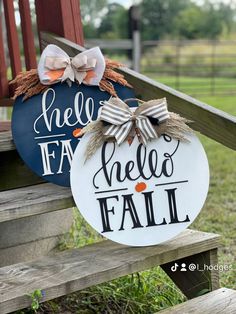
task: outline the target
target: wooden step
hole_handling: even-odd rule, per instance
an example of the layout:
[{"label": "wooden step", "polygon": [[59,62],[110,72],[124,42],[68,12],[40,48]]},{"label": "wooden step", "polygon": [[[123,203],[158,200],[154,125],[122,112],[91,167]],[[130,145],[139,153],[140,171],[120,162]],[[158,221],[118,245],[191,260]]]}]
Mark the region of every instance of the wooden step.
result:
[{"label": "wooden step", "polygon": [[12,220],[35,215],[67,208],[74,206],[74,202],[69,188],[57,186],[53,184],[49,183],[42,183],[42,184],[5,191],[0,192],[0,222]]},{"label": "wooden step", "polygon": [[219,236],[212,234],[190,230],[186,230],[177,237],[160,245],[141,248],[124,246],[107,240],[80,248],[65,251],[30,262],[17,264],[0,268],[0,313],[2,314],[30,306],[31,300],[28,294],[38,289],[44,290],[42,302],[95,285],[132,273],[150,268],[154,266],[161,265],[189,256],[217,248],[218,244]]},{"label": "wooden step", "polygon": [[28,168],[20,157],[16,150],[12,137],[11,131],[6,132],[0,132],[0,161],[1,159],[0,166],[0,191],[6,190],[14,188],[36,184],[43,182],[45,182],[44,180],[35,174]]},{"label": "wooden step", "polygon": [[12,138],[12,134],[11,131],[4,131],[2,132],[1,130],[0,135],[0,152],[6,151],[15,150],[15,146]]},{"label": "wooden step", "polygon": [[221,288],[201,296],[188,301],[168,309],[158,312],[158,314],[198,314],[214,314],[218,313],[223,314],[236,314],[236,291],[229,289],[225,288]]},{"label": "wooden step", "polygon": [[0,132],[5,132],[11,130],[11,121],[7,120],[9,121],[0,121]]}]

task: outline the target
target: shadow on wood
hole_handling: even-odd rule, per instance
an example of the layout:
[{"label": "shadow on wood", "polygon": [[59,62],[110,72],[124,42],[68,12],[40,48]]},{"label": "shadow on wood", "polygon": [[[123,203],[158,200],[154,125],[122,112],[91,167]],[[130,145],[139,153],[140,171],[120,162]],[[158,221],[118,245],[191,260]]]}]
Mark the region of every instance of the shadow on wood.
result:
[{"label": "shadow on wood", "polygon": [[217,269],[217,249],[213,249],[208,251],[193,255],[189,257],[177,260],[173,263],[168,263],[161,266],[162,268],[185,295],[189,299],[193,298],[210,291],[219,288],[219,273]]}]

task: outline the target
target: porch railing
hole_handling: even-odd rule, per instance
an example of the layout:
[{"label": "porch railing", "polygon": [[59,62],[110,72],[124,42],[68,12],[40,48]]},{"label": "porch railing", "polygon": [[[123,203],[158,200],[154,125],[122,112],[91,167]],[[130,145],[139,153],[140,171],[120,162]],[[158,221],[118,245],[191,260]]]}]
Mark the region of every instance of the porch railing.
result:
[{"label": "porch railing", "polygon": [[[36,67],[36,52],[34,39],[35,35],[33,31],[31,11],[30,5],[32,5],[29,0],[18,0],[17,2],[13,0],[1,0],[0,3],[0,106],[8,106],[13,104],[10,98],[12,91],[9,87],[9,80],[13,79],[22,69],[28,70]],[[83,44],[83,35],[80,14],[80,4],[79,0],[34,0],[37,26],[37,37],[40,37],[40,31],[50,31],[69,39],[76,43]],[[15,13],[16,9],[15,5],[18,6],[20,21],[20,29],[17,25],[16,17]],[[19,38],[22,37],[24,54],[22,54],[20,49]],[[10,62],[8,67],[7,58],[8,55]]]}]

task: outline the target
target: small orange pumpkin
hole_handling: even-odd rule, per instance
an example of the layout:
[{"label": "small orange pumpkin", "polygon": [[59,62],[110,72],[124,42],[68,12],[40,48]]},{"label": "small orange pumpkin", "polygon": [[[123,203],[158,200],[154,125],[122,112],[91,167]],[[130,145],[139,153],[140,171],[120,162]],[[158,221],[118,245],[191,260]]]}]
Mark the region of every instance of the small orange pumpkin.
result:
[{"label": "small orange pumpkin", "polygon": [[147,186],[145,182],[138,182],[135,187],[136,192],[140,192],[139,193],[143,191],[147,188]]},{"label": "small orange pumpkin", "polygon": [[130,147],[132,143],[134,138],[130,136],[127,138],[127,141],[129,145]]},{"label": "small orange pumpkin", "polygon": [[79,137],[80,135],[80,133],[82,129],[80,128],[78,128],[74,130],[73,133],[74,138],[75,137]]}]

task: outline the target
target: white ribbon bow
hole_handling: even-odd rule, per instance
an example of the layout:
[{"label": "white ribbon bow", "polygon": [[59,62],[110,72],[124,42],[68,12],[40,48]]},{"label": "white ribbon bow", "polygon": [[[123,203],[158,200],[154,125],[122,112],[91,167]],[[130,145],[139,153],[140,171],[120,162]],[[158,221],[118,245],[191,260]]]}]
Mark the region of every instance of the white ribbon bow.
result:
[{"label": "white ribbon bow", "polygon": [[169,118],[169,113],[167,109],[167,105],[166,98],[153,100],[144,103],[137,108],[133,111],[128,105],[118,98],[112,98],[108,101],[104,101],[104,105],[102,106],[100,115],[99,119],[112,125],[106,130],[105,135],[109,137],[114,137],[119,145],[127,138],[130,133],[133,126],[141,142],[145,145],[147,144],[147,141],[159,137],[150,119],[155,119],[155,124],[157,125],[165,121]]},{"label": "white ribbon bow", "polygon": [[48,85],[54,84],[61,81],[61,82],[66,81],[70,84],[76,80],[79,84],[83,83],[89,85],[99,85],[104,73],[106,65],[105,60],[103,56],[99,47],[97,47],[90,49],[78,54],[74,57],[70,58],[66,52],[56,45],[50,44],[44,50],[41,56],[38,66],[38,73],[41,84]]}]

